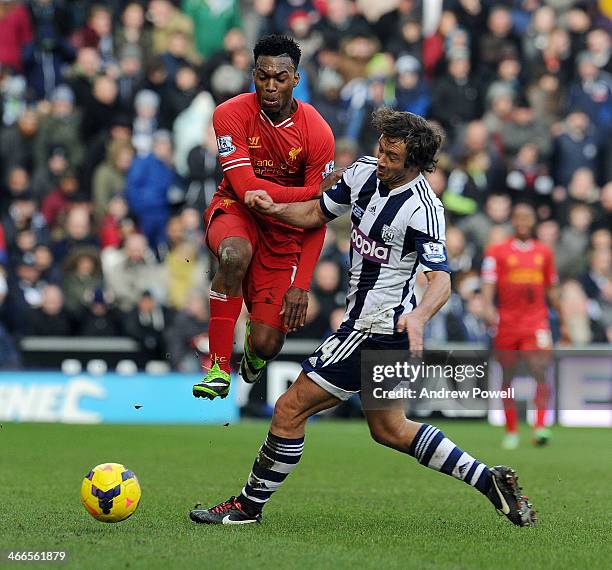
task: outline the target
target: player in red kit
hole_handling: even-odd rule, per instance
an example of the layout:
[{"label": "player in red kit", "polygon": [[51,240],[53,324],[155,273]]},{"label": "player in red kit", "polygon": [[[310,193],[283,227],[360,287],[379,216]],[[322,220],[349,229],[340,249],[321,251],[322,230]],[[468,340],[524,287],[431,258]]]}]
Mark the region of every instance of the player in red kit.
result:
[{"label": "player in red kit", "polygon": [[[553,344],[548,315],[548,304],[560,315],[558,283],[553,254],[548,247],[534,239],[532,235],[536,222],[536,215],[532,205],[521,203],[513,207],[512,222],[515,234],[504,242],[490,247],[486,252],[482,267],[483,294],[487,303],[490,323],[497,325],[494,347],[499,361],[503,368],[503,389],[510,387],[518,362],[524,358],[537,384],[535,400],[536,410],[536,421],[534,431],[534,442],[540,445],[547,443],[551,432],[545,427],[545,414],[549,397],[549,388],[544,374],[551,360]],[[519,444],[516,405],[512,397],[503,400],[506,419],[506,436],[502,446],[507,449],[515,449]],[[565,328],[561,322],[562,338],[566,339]],[[494,306],[495,299],[497,303],[497,312]]]},{"label": "player in red kit", "polygon": [[220,105],[214,112],[213,121],[224,178],[204,215],[207,245],[219,261],[219,268],[212,281],[210,295],[209,344],[213,364],[203,381],[193,387],[194,396],[207,398],[226,397],[230,388],[230,365],[235,325],[244,301],[250,314],[240,370],[245,381],[252,383],[259,379],[267,362],[281,352],[286,332],[304,325],[311,278],[324,240],[325,229],[302,230],[258,214],[244,206],[245,192],[262,188],[280,202],[298,202],[313,199],[339,179],[340,175],[325,176],[333,171],[334,141],[330,127],[312,106],[293,98],[293,90],[299,81],[300,47],[290,38],[283,36],[269,36],[260,40],[254,48],[255,66],[253,76],[256,92],[237,96]]}]

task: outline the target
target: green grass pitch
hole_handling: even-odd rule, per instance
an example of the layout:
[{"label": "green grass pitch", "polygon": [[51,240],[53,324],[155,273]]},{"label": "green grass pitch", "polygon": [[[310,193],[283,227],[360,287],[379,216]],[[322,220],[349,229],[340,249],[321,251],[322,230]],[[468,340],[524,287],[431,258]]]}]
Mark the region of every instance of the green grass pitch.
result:
[{"label": "green grass pitch", "polygon": [[[525,430],[521,449],[509,453],[499,450],[500,430],[481,423],[443,423],[438,424],[458,445],[489,464],[506,463],[515,467],[541,518],[538,529],[515,528],[478,493],[466,485],[418,465],[414,459],[374,444],[364,422],[317,421],[309,424],[304,459],[264,512],[264,524],[239,527],[195,526],[186,515],[196,501],[208,506],[239,492],[267,428],[267,423],[248,422],[227,426],[88,426],[5,424],[0,431],[0,550],[69,550],[69,562],[60,567],[96,569],[139,568],[377,568],[481,568],[510,569],[607,567],[612,557],[612,495],[611,486],[612,460],[610,430],[556,428],[551,447],[536,450],[527,444],[528,434]],[[108,461],[123,462],[137,473],[144,491],[140,508],[131,519],[115,525],[99,523],[89,516],[78,500],[81,480],[91,466]]]}]

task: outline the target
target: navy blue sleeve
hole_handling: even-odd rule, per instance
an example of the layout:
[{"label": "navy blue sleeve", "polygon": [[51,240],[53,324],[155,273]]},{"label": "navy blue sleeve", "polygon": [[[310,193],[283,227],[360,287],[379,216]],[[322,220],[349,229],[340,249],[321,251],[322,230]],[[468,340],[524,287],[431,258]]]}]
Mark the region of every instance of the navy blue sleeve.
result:
[{"label": "navy blue sleeve", "polygon": [[420,233],[415,236],[415,245],[417,253],[417,257],[420,264],[427,270],[436,271],[443,271],[450,272],[445,245],[444,241]]}]

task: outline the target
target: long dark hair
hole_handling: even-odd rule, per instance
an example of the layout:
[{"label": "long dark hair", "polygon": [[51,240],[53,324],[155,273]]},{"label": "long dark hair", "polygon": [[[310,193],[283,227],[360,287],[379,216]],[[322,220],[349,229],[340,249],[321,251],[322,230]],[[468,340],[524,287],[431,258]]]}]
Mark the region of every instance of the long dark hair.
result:
[{"label": "long dark hair", "polygon": [[389,108],[383,107],[374,112],[372,116],[372,124],[380,134],[390,138],[402,140],[405,144],[407,150],[406,167],[415,166],[421,171],[431,172],[435,170],[437,162],[436,155],[442,143],[443,137],[439,130],[422,117],[413,113],[396,111]]}]

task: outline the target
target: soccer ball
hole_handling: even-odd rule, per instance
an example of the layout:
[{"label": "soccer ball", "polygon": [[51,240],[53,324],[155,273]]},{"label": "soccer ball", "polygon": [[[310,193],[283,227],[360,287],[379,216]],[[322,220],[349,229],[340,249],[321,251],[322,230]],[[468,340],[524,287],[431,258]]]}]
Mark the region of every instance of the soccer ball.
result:
[{"label": "soccer ball", "polygon": [[83,480],[81,488],[81,501],[89,513],[98,521],[113,523],[125,520],[135,512],[141,499],[141,489],[137,478],[133,472],[121,464],[113,463],[104,463],[93,468]]}]

